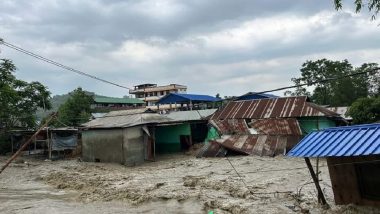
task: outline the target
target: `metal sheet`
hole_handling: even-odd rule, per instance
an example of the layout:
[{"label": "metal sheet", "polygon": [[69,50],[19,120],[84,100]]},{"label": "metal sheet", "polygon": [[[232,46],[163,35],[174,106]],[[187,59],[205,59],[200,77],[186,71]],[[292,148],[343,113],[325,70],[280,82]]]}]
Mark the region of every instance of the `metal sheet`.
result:
[{"label": "metal sheet", "polygon": [[301,157],[329,157],[352,156],[359,156],[380,154],[380,124],[369,124],[365,125],[350,126],[331,128],[320,131],[313,132],[308,135],[294,148],[288,153],[288,156]]},{"label": "metal sheet", "polygon": [[170,112],[169,114],[165,114],[165,116],[166,116],[174,121],[187,121],[208,120],[207,118],[214,113],[217,109],[206,109],[204,110],[200,110],[186,111],[182,111]]},{"label": "metal sheet", "polygon": [[340,116],[336,113],[328,110],[327,109],[312,103],[307,102],[307,96],[302,96],[300,97],[286,97],[270,99],[251,100],[241,101],[234,101],[229,103],[224,107],[216,112],[212,115],[211,119],[216,119],[220,120],[227,119],[253,119],[276,118],[298,117],[309,116]]},{"label": "metal sheet", "polygon": [[218,98],[207,95],[191,94],[190,94],[171,93],[161,98],[157,103],[157,104],[161,104],[180,103],[186,103],[191,102],[195,103],[204,102],[216,102],[221,100]]},{"label": "metal sheet", "polygon": [[285,154],[286,151],[290,150],[293,146],[297,144],[302,137],[300,136],[281,136],[259,135],[226,135],[219,139],[215,141],[220,144],[227,149],[240,152],[246,154],[264,156],[273,156],[281,154]]},{"label": "metal sheet", "polygon": [[277,119],[266,119],[252,120],[249,124],[249,126],[253,128],[258,134],[279,135],[302,135],[302,132],[298,122],[297,119],[293,118],[279,118]]},{"label": "metal sheet", "polygon": [[210,123],[211,124],[222,134],[248,134],[250,133],[249,128],[247,124],[244,119],[228,119],[224,120],[211,120]]},{"label": "metal sheet", "polygon": [[95,119],[84,124],[82,124],[82,127],[91,129],[92,128],[113,128],[130,127],[134,126],[147,124],[160,123],[173,122],[173,120],[163,115],[162,115],[155,113],[141,113],[131,114],[117,115],[121,113],[115,112],[116,113],[111,112],[104,116],[105,117]]},{"label": "metal sheet", "polygon": [[200,150],[196,156],[196,157],[200,158],[201,157],[222,157],[226,155],[227,154],[227,150],[221,145],[218,143],[214,141],[209,141],[209,143],[204,145]]}]

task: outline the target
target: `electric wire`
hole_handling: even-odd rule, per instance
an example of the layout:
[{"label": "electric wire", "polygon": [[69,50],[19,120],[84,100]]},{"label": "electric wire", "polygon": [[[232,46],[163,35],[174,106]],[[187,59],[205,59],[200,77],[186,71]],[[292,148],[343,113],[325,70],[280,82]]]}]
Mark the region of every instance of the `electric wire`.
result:
[{"label": "electric wire", "polygon": [[29,51],[17,46],[7,42],[2,39],[0,39],[0,44],[1,44],[15,50],[35,58],[48,63],[64,69],[78,74],[81,75],[94,79],[98,81],[122,88],[131,90],[131,88],[126,86],[121,85],[117,83],[112,82],[108,80],[103,79],[87,73],[81,71],[68,66],[67,66],[55,61]]}]

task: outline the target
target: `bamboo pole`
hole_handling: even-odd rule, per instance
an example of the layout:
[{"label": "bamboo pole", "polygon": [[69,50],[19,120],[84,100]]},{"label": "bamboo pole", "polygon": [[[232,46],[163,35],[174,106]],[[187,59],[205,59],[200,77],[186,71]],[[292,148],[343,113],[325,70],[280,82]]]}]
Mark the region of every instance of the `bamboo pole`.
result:
[{"label": "bamboo pole", "polygon": [[9,158],[5,164],[0,170],[0,174],[6,169],[9,164],[21,154],[22,150],[24,150],[32,141],[43,129],[44,128],[50,123],[50,121],[56,117],[56,115],[54,112],[47,120],[37,131],[33,136],[26,141],[15,154],[13,154],[11,158]]}]

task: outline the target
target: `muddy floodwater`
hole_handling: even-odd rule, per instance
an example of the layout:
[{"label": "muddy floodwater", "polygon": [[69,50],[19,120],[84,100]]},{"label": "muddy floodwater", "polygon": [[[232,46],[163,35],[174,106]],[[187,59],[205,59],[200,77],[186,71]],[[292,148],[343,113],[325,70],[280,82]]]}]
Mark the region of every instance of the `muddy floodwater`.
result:
[{"label": "muddy floodwater", "polygon": [[[238,156],[226,158],[204,158],[198,159],[189,155],[169,155],[160,157],[154,162],[147,162],[141,166],[127,167],[118,164],[81,162],[79,159],[51,161],[45,161],[41,159],[21,157],[7,168],[0,176],[0,213],[208,213],[212,211],[216,213],[380,213],[378,209],[351,205],[345,206],[336,206],[333,202],[333,194],[325,161],[320,161],[320,172],[321,186],[331,207],[327,208],[318,205],[316,197],[317,193],[303,159],[280,157],[274,157]],[[0,157],[0,164],[3,165],[7,157]],[[235,172],[230,163],[236,168]]]}]

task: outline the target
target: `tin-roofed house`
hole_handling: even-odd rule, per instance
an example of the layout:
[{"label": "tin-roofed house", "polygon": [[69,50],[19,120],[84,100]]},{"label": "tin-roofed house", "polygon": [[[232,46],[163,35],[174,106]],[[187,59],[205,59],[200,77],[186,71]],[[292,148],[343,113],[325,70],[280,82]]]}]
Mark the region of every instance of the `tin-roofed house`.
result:
[{"label": "tin-roofed house", "polygon": [[[208,139],[210,143],[209,147],[205,146],[198,156],[210,156],[225,155],[227,150],[250,155],[261,155],[272,156],[280,154],[284,154],[300,141],[304,135],[312,131],[327,127],[335,126],[342,118],[337,114],[324,108],[310,102],[305,95],[304,97],[287,97],[267,99],[244,100],[230,102],[211,116],[210,121],[211,127],[209,132],[209,136],[214,136]],[[202,152],[206,153],[209,155],[202,155]]]},{"label": "tin-roofed house", "polygon": [[155,127],[155,137],[156,151],[160,153],[167,153],[185,151],[189,150],[191,146],[204,142],[207,136],[208,130],[208,117],[216,111],[216,109],[206,109],[204,110],[183,111],[171,112],[165,116],[171,119],[171,124],[157,124]]},{"label": "tin-roofed house", "polygon": [[203,142],[207,134],[207,117],[216,111],[211,109],[179,112],[173,112],[169,114],[159,114],[149,109],[137,109],[131,110],[113,111],[101,117],[84,124],[82,130],[82,144],[83,158],[85,161],[100,162],[114,162],[126,165],[135,165],[143,163],[146,160],[154,160],[157,154],[174,153],[188,150],[194,144],[198,142]]},{"label": "tin-roofed house", "polygon": [[327,162],[336,204],[349,204],[351,203],[361,205],[380,206],[380,124],[369,124],[365,125],[349,126],[342,127],[330,128],[320,131],[313,132],[308,135],[286,155],[293,157],[304,157],[306,160],[310,158],[326,158]]},{"label": "tin-roofed house", "polygon": [[84,161],[97,162],[112,162],[119,163],[130,166],[140,164],[147,160],[153,159],[154,153],[154,131],[149,125],[170,121],[170,119],[162,115],[153,112],[149,109],[135,109],[133,110],[124,110],[111,112],[102,117],[83,124],[82,133],[82,154]]}]

